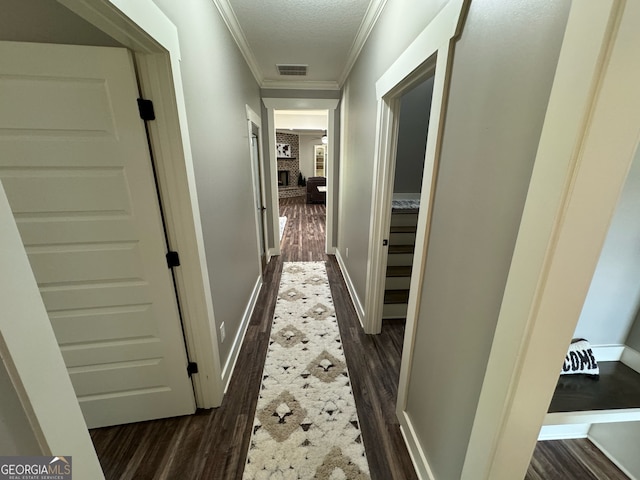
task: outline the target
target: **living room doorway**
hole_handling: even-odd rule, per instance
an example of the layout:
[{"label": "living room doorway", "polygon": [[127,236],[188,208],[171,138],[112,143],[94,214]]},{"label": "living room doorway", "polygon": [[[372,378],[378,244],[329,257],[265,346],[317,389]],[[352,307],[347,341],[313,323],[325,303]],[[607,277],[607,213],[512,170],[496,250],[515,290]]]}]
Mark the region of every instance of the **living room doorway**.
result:
[{"label": "living room doorway", "polygon": [[284,244],[287,248],[282,253],[288,255],[290,261],[315,261],[313,252],[326,251],[326,216],[327,194],[327,175],[329,158],[327,146],[328,142],[328,110],[275,110],[275,139],[277,171],[276,170],[279,221],[279,238],[281,249]]},{"label": "living room doorway", "polygon": [[[337,240],[335,220],[337,220],[337,187],[338,183],[339,129],[338,106],[340,102],[336,91],[335,98],[287,98],[263,97],[262,101],[266,109],[267,128],[265,139],[268,144],[268,187],[270,199],[267,203],[267,211],[270,224],[269,229],[270,256],[280,255],[279,223],[279,204],[287,198],[294,198],[306,205],[324,205],[326,216],[323,244],[325,254],[334,254]],[[315,169],[313,143],[323,144],[323,137],[326,138],[326,154],[324,168],[324,177],[325,185],[319,185],[320,189],[311,192],[321,194],[325,203],[306,203],[308,180],[316,175]],[[289,143],[277,140],[284,134],[292,136]],[[298,171],[290,170],[294,156],[298,162]],[[303,185],[297,186],[302,161]],[[295,139],[299,149],[293,154]],[[284,182],[288,182],[288,190],[284,193]]]}]

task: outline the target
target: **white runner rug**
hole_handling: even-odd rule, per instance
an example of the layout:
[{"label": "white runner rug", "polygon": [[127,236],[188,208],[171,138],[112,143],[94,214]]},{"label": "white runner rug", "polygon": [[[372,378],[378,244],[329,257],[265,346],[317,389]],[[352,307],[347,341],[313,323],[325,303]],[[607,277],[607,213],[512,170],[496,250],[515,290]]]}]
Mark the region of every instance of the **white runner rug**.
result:
[{"label": "white runner rug", "polygon": [[279,217],[279,239],[281,242],[283,235],[287,220],[287,219],[286,215],[285,217]]},{"label": "white runner rug", "polygon": [[324,262],[292,262],[284,264],[257,408],[243,479],[298,479],[359,480],[369,479],[369,472],[334,308]]}]

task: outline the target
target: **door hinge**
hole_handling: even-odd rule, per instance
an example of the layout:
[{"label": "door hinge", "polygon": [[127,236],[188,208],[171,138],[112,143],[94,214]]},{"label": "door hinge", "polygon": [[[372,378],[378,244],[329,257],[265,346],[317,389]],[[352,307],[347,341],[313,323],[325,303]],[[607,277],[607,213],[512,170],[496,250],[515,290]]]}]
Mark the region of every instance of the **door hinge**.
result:
[{"label": "door hinge", "polygon": [[152,101],[146,99],[138,98],[137,100],[139,112],[141,119],[148,121],[155,120],[155,116],[154,107]]},{"label": "door hinge", "polygon": [[180,261],[178,252],[174,251],[169,251],[166,255],[166,257],[168,268],[172,268],[180,266]]},{"label": "door hinge", "polygon": [[388,239],[383,239],[383,246],[387,246],[388,244]]},{"label": "door hinge", "polygon": [[187,372],[189,377],[190,377],[194,374],[198,373],[198,364],[195,362],[189,362],[187,366]]}]

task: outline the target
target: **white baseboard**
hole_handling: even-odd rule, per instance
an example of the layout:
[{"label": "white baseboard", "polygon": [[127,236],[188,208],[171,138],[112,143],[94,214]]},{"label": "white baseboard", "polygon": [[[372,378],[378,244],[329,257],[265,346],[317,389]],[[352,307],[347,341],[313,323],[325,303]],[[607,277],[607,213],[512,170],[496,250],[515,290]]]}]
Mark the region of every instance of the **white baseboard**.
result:
[{"label": "white baseboard", "polygon": [[588,436],[589,440],[613,463],[626,475],[632,480],[639,480],[629,472],[622,463],[621,463],[601,444],[590,436]]},{"label": "white baseboard", "polygon": [[568,425],[543,425],[540,430],[538,441],[568,439],[587,438],[591,424],[570,424]]},{"label": "white baseboard", "polygon": [[262,278],[260,275],[257,280],[247,305],[244,312],[240,326],[235,336],[229,356],[224,366],[222,373],[222,379],[224,386],[224,393],[226,394],[229,382],[231,378],[248,326],[256,304],[262,284]]},{"label": "white baseboard", "polygon": [[420,480],[435,480],[435,477],[425,456],[418,439],[410,419],[406,412],[396,412],[400,425],[400,429],[409,453],[417,475]]},{"label": "white baseboard", "polygon": [[640,353],[637,351],[625,345],[620,361],[627,366],[639,373],[640,373]]},{"label": "white baseboard", "polygon": [[597,362],[614,361],[620,361],[625,347],[624,345],[590,345]]},{"label": "white baseboard", "polygon": [[343,260],[340,254],[340,251],[336,249],[335,254],[336,258],[344,279],[350,296],[360,323],[364,329],[364,309],[356,292],[352,281],[349,275]]}]

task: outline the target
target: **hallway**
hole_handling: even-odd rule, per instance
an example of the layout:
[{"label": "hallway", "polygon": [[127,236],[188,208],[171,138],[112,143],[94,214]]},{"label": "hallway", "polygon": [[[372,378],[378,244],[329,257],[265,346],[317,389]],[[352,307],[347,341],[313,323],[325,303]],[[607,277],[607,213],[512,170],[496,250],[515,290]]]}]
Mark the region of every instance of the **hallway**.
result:
[{"label": "hallway", "polygon": [[386,480],[391,479],[408,480],[416,477],[395,416],[395,403],[404,331],[402,322],[385,323],[381,336],[367,336],[363,334],[335,257],[324,255],[324,205],[307,205],[302,198],[281,200],[280,215],[288,218],[281,246],[281,256],[272,258],[265,272],[264,283],[222,406],[212,410],[199,410],[195,415],[92,430],[91,435],[106,478],[110,480],[131,479],[204,479],[224,480],[241,479],[247,451],[278,287],[284,261],[325,261],[357,406],[372,479]]}]

